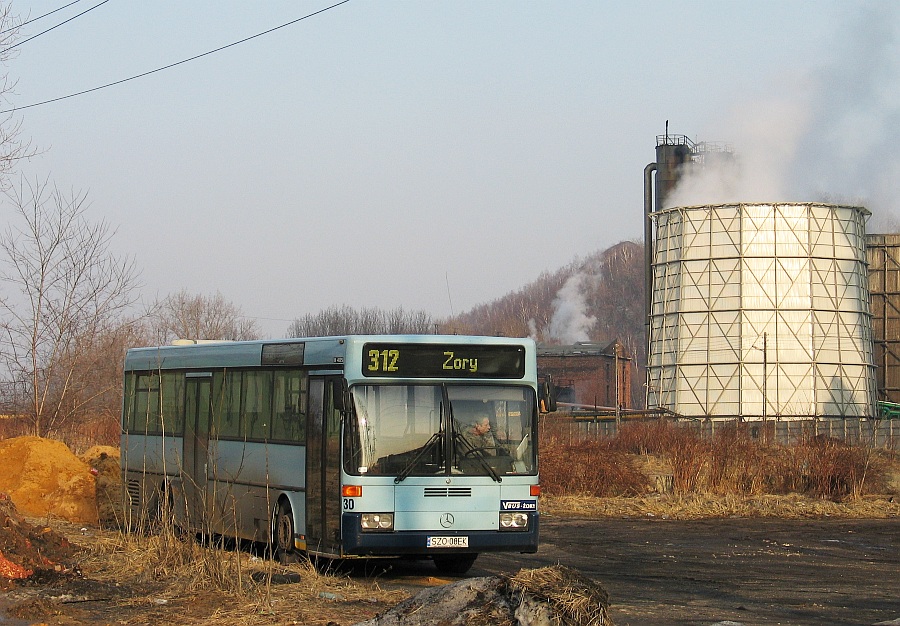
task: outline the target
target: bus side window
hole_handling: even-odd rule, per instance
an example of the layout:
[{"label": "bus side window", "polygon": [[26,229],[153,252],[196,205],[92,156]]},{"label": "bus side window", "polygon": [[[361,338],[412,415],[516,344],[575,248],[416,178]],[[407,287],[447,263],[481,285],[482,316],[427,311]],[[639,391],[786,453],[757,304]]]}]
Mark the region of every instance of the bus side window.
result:
[{"label": "bus side window", "polygon": [[308,378],[302,370],[284,370],[275,372],[274,389],[274,411],[272,423],[272,439],[303,443],[306,437],[306,420],[305,407],[307,406]]},{"label": "bus side window", "polygon": [[135,419],[134,424],[136,433],[160,433],[159,414],[159,377],[154,373],[138,374],[135,392]]},{"label": "bus side window", "polygon": [[272,416],[271,393],[273,376],[271,371],[245,371],[243,378],[243,390],[242,397],[244,412],[244,417],[247,421],[248,427],[248,438],[254,440],[268,440],[271,436],[271,429],[270,425]]},{"label": "bus side window", "polygon": [[160,421],[163,432],[170,435],[182,435],[184,430],[184,374],[180,372],[163,372],[162,377],[160,405],[162,410]]},{"label": "bus side window", "polygon": [[240,418],[241,371],[225,371],[214,374],[213,408],[214,412],[213,422],[216,426],[216,437],[243,437],[245,430],[241,428]]},{"label": "bus side window", "polygon": [[241,372],[225,372],[225,386],[222,390],[222,407],[219,413],[218,437],[239,437],[241,433]]},{"label": "bus side window", "polygon": [[132,372],[125,375],[124,382],[123,425],[123,430],[130,433],[136,432],[134,420],[135,416],[135,374]]}]

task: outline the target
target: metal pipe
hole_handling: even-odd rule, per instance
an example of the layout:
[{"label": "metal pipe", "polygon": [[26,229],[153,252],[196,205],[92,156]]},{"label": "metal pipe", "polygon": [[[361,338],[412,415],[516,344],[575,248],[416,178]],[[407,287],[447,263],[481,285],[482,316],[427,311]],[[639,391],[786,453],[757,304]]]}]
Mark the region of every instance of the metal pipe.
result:
[{"label": "metal pipe", "polygon": [[652,295],[652,223],[651,214],[653,210],[653,172],[657,171],[657,163],[649,163],[644,170],[644,251],[645,273],[645,316],[646,336],[649,343],[649,335]]},{"label": "metal pipe", "polygon": [[657,169],[657,163],[649,163],[644,170],[644,240],[645,288],[645,317],[646,365],[645,408],[649,408],[650,384],[649,372],[650,352],[650,345],[652,289],[652,225],[651,214],[653,210],[653,174]]}]

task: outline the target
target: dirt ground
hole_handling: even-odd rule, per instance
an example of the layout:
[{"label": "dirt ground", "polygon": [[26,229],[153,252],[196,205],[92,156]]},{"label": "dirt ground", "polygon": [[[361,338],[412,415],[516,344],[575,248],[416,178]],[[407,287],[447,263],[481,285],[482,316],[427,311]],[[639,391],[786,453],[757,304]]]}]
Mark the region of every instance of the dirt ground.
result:
[{"label": "dirt ground", "polygon": [[535,555],[482,555],[469,575],[480,576],[519,567],[534,568],[559,561],[602,583],[610,595],[609,615],[618,626],[664,626],[718,623],[816,625],[827,624],[868,625],[880,623],[900,624],[900,599],[900,519],[817,519],[741,518],[694,520],[549,518],[543,528],[541,548]]},{"label": "dirt ground", "polygon": [[[535,555],[504,554],[482,555],[467,577],[472,580],[562,563],[602,585],[609,595],[609,615],[617,626],[649,626],[703,624],[875,624],[900,619],[900,521],[896,519],[812,519],[744,518],[707,520],[585,519],[548,516],[543,523],[541,548]],[[405,598],[427,590],[433,593],[461,579],[438,577],[432,563],[403,561],[380,567],[356,567],[329,577],[302,566],[281,567],[246,550],[240,553],[246,579],[257,581],[242,593],[191,587],[190,578],[176,571],[155,578],[128,571],[130,551],[112,547],[121,542],[112,531],[83,530],[68,524],[64,533],[90,549],[78,556],[78,571],[8,588],[0,603],[8,618],[0,622],[14,626],[36,623],[65,626],[96,624],[297,624],[349,626],[385,614]]]},{"label": "dirt ground", "polygon": [[[594,580],[609,593],[609,614],[617,625],[708,624],[874,624],[900,618],[900,499],[892,493],[844,504],[796,497],[747,500],[650,494],[641,498],[542,498],[541,547],[536,555],[502,554],[480,556],[469,577],[511,576],[519,571],[562,564]],[[308,565],[280,566],[247,546],[214,549],[194,541],[158,535],[124,535],[115,530],[113,501],[118,491],[118,463],[113,450],[95,449],[79,458],[53,441],[27,439],[0,441],[0,489],[11,496],[0,500],[0,624],[15,626],[38,624],[69,626],[93,624],[299,624],[348,626],[384,615],[401,602],[422,591],[436,592],[464,579],[439,577],[432,563],[407,561],[362,565],[323,573]]]}]

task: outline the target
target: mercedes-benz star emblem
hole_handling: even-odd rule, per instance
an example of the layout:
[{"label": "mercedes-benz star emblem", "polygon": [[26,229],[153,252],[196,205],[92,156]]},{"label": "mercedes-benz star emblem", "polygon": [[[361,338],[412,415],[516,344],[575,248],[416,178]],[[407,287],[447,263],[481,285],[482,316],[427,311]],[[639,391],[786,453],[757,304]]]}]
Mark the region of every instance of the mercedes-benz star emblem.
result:
[{"label": "mercedes-benz star emblem", "polygon": [[453,525],[455,520],[453,515],[450,513],[445,513],[441,515],[440,522],[441,526],[445,528],[449,528]]}]

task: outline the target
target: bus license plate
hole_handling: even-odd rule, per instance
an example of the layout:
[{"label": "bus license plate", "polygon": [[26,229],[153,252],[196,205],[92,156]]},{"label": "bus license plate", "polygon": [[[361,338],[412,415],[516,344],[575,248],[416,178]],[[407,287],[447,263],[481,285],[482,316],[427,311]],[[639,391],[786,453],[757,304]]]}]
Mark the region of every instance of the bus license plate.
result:
[{"label": "bus license plate", "polygon": [[428,548],[469,548],[468,536],[427,536],[426,544]]}]

